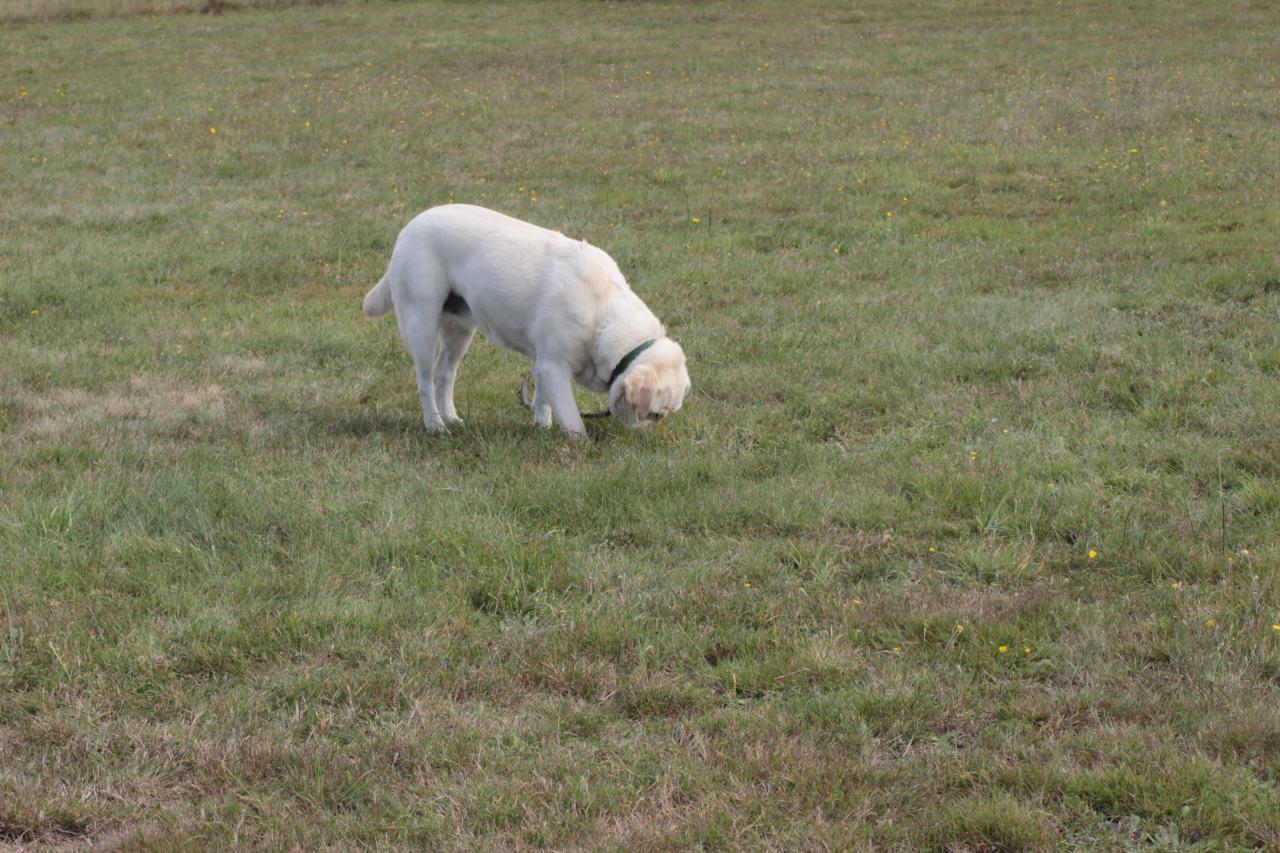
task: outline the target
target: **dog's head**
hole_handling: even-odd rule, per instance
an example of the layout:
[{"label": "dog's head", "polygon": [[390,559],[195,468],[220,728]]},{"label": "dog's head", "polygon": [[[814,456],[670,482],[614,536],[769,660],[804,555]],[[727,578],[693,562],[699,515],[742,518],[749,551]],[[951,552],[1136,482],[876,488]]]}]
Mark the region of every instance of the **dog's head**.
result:
[{"label": "dog's head", "polygon": [[609,411],[629,428],[649,428],[680,408],[691,386],[684,353],[677,343],[664,337],[640,354],[636,359],[614,383],[610,390]]}]

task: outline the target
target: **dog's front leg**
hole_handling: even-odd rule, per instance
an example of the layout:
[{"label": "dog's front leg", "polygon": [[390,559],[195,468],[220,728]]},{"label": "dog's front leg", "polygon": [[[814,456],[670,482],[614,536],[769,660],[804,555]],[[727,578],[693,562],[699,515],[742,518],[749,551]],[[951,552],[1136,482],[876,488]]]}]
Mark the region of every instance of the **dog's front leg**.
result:
[{"label": "dog's front leg", "polygon": [[537,363],[534,369],[536,383],[535,404],[535,423],[539,415],[538,400],[549,406],[556,421],[567,434],[574,438],[586,438],[585,425],[573,396],[571,372],[559,364]]},{"label": "dog's front leg", "polygon": [[536,382],[532,403],[533,418],[535,426],[546,428],[551,428],[553,421],[553,414],[552,409],[542,390],[542,383]]}]

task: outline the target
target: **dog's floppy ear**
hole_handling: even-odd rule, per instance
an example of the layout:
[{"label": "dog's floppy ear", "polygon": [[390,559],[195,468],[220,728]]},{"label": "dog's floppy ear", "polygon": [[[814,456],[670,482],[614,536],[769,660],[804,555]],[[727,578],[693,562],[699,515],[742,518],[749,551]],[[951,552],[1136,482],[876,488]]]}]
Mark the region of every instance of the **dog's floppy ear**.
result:
[{"label": "dog's floppy ear", "polygon": [[628,403],[634,411],[637,417],[644,418],[650,413],[653,399],[658,389],[658,378],[656,373],[649,365],[640,365],[627,372],[623,377],[625,398]]}]

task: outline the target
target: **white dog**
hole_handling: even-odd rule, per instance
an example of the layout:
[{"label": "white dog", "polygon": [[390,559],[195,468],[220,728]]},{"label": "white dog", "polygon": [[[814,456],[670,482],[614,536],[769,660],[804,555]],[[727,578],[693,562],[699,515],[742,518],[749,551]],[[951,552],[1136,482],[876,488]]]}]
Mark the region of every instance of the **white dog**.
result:
[{"label": "white dog", "polygon": [[684,353],[666,334],[662,324],[629,287],[614,260],[602,250],[562,234],[474,205],[449,205],[431,208],[414,218],[398,235],[387,273],[363,300],[363,312],[374,317],[394,309],[400,331],[415,364],[425,426],[434,433],[459,420],[452,395],[459,365],[477,328],[496,345],[519,352],[533,359],[536,385],[533,401],[534,423],[549,428],[553,417],[570,436],[585,436],[585,427],[572,392],[572,379],[592,392],[607,394],[609,411],[630,427],[648,426],[680,408],[690,386]]}]

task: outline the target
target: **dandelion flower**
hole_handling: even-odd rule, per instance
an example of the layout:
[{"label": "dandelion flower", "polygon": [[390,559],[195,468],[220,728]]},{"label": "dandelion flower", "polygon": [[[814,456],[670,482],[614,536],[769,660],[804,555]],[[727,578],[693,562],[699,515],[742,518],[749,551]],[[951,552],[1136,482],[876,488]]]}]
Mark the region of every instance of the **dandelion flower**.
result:
[{"label": "dandelion flower", "polygon": [[1098,555],[1098,551],[1094,550],[1095,549],[1090,549],[1088,553],[1088,559],[1096,559]]},{"label": "dandelion flower", "polygon": [[1001,655],[1007,653],[1008,649],[1008,645],[1001,645],[998,647],[998,651]]},{"label": "dandelion flower", "polygon": [[1208,619],[1205,623],[1205,627],[1212,628],[1216,626],[1216,619]]},{"label": "dandelion flower", "polygon": [[856,606],[861,606],[863,602],[860,598],[855,597],[851,599],[851,603]]},{"label": "dandelion flower", "polygon": [[211,127],[209,128],[211,135],[216,135],[217,131],[216,127]]},{"label": "dandelion flower", "polygon": [[1176,590],[1181,588],[1183,584],[1179,581],[1174,580],[1171,584],[1171,588]]},{"label": "dandelion flower", "polygon": [[1029,654],[1028,655],[1032,653],[1032,648],[1028,646],[1025,646],[1023,650],[1025,654]]}]

